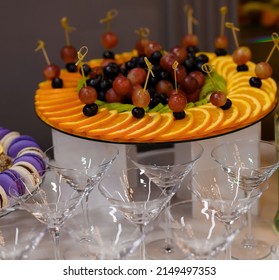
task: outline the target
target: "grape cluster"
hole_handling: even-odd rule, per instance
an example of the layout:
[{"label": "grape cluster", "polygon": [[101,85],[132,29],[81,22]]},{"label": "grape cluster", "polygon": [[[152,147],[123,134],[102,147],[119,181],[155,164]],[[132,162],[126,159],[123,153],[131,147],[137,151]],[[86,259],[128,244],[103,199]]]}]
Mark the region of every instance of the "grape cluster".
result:
[{"label": "grape cluster", "polygon": [[[86,77],[86,87],[79,93],[79,97],[82,102],[88,105],[93,103],[96,99],[110,103],[115,102],[133,104],[135,108],[132,112],[135,117],[140,118],[144,116],[145,108],[149,107],[151,109],[155,107],[160,103],[168,106],[173,111],[176,118],[182,118],[184,110],[188,102],[194,102],[199,100],[199,93],[205,82],[205,75],[201,69],[202,64],[208,62],[208,57],[203,54],[196,55],[198,48],[193,46],[186,48],[182,46],[173,47],[169,52],[163,51],[161,46],[157,43],[153,41],[137,42],[136,47],[140,55],[132,58],[121,65],[117,64],[114,59],[114,53],[110,50],[105,50],[103,54],[103,60],[102,67],[96,67],[91,69],[88,64],[83,64],[83,70]],[[145,59],[146,57],[152,65],[152,71],[147,80],[148,68]],[[173,65],[175,61],[179,62],[174,74]],[[93,89],[89,93],[89,88]]]}]

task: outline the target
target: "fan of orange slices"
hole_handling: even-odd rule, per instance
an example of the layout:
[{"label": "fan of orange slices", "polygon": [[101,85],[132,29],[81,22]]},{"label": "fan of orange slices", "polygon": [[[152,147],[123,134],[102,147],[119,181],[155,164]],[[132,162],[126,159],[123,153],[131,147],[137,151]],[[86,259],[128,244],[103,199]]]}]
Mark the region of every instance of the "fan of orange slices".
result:
[{"label": "fan of orange slices", "polygon": [[[35,95],[35,110],[40,119],[51,127],[64,132],[89,139],[99,140],[112,142],[135,143],[168,142],[190,141],[196,139],[203,139],[208,137],[215,136],[234,131],[252,124],[259,121],[273,110],[276,105],[277,86],[274,80],[270,78],[263,80],[261,89],[249,86],[249,79],[256,74],[254,72],[255,65],[252,61],[248,63],[249,71],[245,72],[237,72],[235,64],[230,55],[218,57],[211,53],[210,58],[210,62],[214,67],[217,73],[225,78],[227,82],[227,97],[232,101],[232,105],[229,109],[224,110],[209,103],[185,109],[186,116],[184,119],[176,120],[171,112],[147,112],[143,118],[139,119],[135,118],[130,111],[119,112],[115,110],[110,110],[106,108],[100,108],[96,115],[89,117],[84,116],[82,112],[83,104],[78,97],[77,85],[80,75],[76,73],[69,73],[66,71],[61,71],[61,77],[65,83],[63,88],[54,90],[51,86],[51,82],[47,81],[40,83]],[[92,60],[90,64],[98,64],[97,60]]]}]

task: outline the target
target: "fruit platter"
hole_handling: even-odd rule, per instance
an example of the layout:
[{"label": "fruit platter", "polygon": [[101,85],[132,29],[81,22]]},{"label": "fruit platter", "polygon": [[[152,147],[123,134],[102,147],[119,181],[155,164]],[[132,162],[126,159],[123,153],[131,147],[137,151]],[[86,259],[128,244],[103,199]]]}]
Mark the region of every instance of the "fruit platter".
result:
[{"label": "fruit platter", "polygon": [[[78,51],[68,42],[61,50],[61,56],[66,65],[63,69],[47,60],[47,65],[44,69],[45,80],[40,82],[35,93],[35,110],[38,117],[52,128],[70,135],[87,139],[117,143],[147,143],[182,142],[211,138],[240,130],[259,122],[273,111],[277,104],[277,85],[272,76],[272,68],[268,62],[274,51],[279,49],[277,32],[271,35],[274,45],[266,61],[258,63],[252,62],[252,53],[248,47],[239,45],[236,38],[236,48],[232,54],[227,54],[228,41],[223,31],[215,40],[215,52],[208,52],[199,50],[197,37],[190,28],[179,44],[167,51],[157,42],[148,37],[150,32],[148,28],[140,28],[137,32],[139,36],[135,43],[135,49],[121,53],[114,53],[113,49],[117,44],[117,36],[113,31],[106,31],[102,37],[102,43],[105,49],[102,58],[87,59],[88,47],[82,46]],[[240,30],[231,23],[226,22],[224,26],[228,27],[234,34]],[[44,42],[40,41],[37,50],[43,50],[46,57]],[[104,22],[112,18],[112,12],[110,12]],[[224,8],[220,10],[225,15]]]}]

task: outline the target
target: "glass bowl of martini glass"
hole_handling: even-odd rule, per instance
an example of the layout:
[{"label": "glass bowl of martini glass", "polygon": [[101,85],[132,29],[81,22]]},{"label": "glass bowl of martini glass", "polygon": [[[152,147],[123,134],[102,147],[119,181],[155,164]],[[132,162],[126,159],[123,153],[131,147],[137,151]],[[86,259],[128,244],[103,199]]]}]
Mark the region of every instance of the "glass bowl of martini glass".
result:
[{"label": "glass bowl of martini glass", "polygon": [[[255,140],[240,139],[229,142],[226,142],[213,148],[211,155],[214,160],[228,175],[231,179],[239,182],[241,188],[247,196],[254,190],[261,187],[263,183],[269,180],[269,179],[279,167],[279,163],[277,155],[278,146],[272,142],[261,140]],[[252,225],[252,213],[250,209],[247,213],[247,228],[245,237],[239,242],[234,242],[232,246],[232,254],[235,259],[264,259],[271,253],[271,244],[261,238],[255,236],[255,232]]]},{"label": "glass bowl of martini glass", "polygon": [[[133,153],[128,151],[129,158],[134,165],[145,170],[147,173],[151,173],[158,168],[170,171],[176,174],[180,181],[180,187],[184,192],[187,191],[187,187],[183,188],[189,180],[188,175],[190,176],[190,174],[194,167],[197,161],[202,157],[204,150],[201,144],[197,142],[192,142],[187,146],[187,150],[185,150],[180,154],[175,154],[167,161],[161,156],[150,156],[132,157]],[[163,233],[158,235],[158,231],[153,235],[154,237],[149,236],[148,240],[147,253],[148,257],[152,259],[179,259],[184,257],[184,253],[176,245],[173,241],[170,235],[168,235],[167,225],[169,218],[166,211],[163,211],[163,214],[159,216],[160,221],[158,223],[159,227],[163,229]],[[171,205],[171,199],[166,206],[166,208]],[[177,192],[179,188],[175,188],[175,192]],[[130,148],[131,152],[133,148]]]},{"label": "glass bowl of martini glass", "polygon": [[[144,169],[136,167],[132,167],[130,168],[124,168],[110,172],[102,179],[98,187],[101,193],[108,201],[114,207],[127,219],[134,224],[137,225],[142,235],[145,236],[146,234],[145,230],[147,225],[154,221],[162,211],[175,192],[170,191],[175,189],[179,186],[180,182],[178,178],[174,173],[158,168],[154,169],[151,174]],[[146,254],[145,239],[143,239],[140,248],[139,259],[146,259]]]}]

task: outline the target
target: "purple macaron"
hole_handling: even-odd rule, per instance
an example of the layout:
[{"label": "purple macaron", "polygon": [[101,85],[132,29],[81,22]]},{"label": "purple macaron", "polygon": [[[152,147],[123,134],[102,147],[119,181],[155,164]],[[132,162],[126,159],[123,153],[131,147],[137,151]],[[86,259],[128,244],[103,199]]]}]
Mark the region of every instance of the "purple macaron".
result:
[{"label": "purple macaron", "polygon": [[5,170],[4,172],[0,173],[0,184],[5,191],[8,196],[10,196],[10,191],[11,191],[18,195],[23,195],[25,192],[25,187],[24,183],[20,180],[21,177],[19,173],[13,170]]},{"label": "purple macaron", "polygon": [[7,134],[10,132],[12,131],[8,129],[3,127],[0,127],[0,140]]},{"label": "purple macaron", "polygon": [[26,135],[21,135],[12,140],[8,148],[7,153],[11,158],[15,158],[22,149],[30,147],[29,148],[35,147],[36,148],[40,148],[40,147],[34,138],[30,136]]},{"label": "purple macaron", "polygon": [[38,172],[40,176],[42,176],[44,172],[45,168],[46,170],[46,165],[43,159],[39,156],[35,154],[30,153],[30,154],[27,153],[23,155],[18,157],[14,160],[13,165],[19,164],[20,166],[21,162],[24,167],[24,162],[28,162],[29,163],[33,166],[35,167],[35,168]]}]

